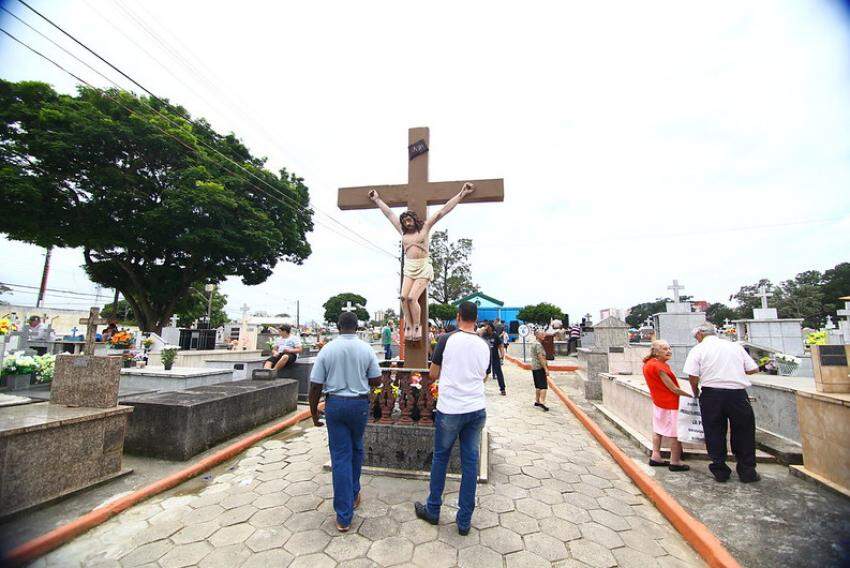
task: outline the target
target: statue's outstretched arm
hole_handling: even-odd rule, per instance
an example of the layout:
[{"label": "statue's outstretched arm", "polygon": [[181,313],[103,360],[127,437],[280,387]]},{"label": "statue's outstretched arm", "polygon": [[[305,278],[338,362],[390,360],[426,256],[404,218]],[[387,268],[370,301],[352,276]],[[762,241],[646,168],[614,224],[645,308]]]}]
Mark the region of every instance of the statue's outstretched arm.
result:
[{"label": "statue's outstretched arm", "polygon": [[423,227],[428,230],[451,211],[452,211],[459,202],[465,197],[474,191],[474,185],[467,182],[462,187],[459,193],[451,199],[435,214],[426,220]]},{"label": "statue's outstretched arm", "polygon": [[369,195],[369,199],[373,201],[392,224],[399,233],[402,233],[402,230],[399,218],[386,204],[380,197],[376,190],[370,190]]}]

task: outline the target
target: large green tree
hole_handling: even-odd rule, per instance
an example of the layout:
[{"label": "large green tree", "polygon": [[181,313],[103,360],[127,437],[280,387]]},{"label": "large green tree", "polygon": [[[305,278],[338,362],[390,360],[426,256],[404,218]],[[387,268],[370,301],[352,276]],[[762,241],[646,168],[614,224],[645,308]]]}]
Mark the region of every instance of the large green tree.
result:
[{"label": "large green tree", "polygon": [[654,301],[650,302],[644,302],[631,307],[628,316],[626,316],[625,321],[632,328],[639,328],[643,326],[647,318],[652,315],[666,310],[666,303],[673,301],[669,298],[658,298]]},{"label": "large green tree", "polygon": [[550,303],[543,302],[535,305],[528,305],[518,312],[517,317],[520,321],[542,325],[547,325],[553,319],[559,319],[563,321],[567,319],[563,311],[556,306]]},{"label": "large green tree", "polygon": [[331,297],[323,305],[325,312],[324,317],[326,322],[331,323],[336,323],[341,315],[343,307],[347,306],[349,301],[354,308],[354,312],[361,321],[369,321],[369,312],[363,307],[354,307],[358,305],[365,306],[367,302],[364,296],[349,292],[344,292]]},{"label": "large green tree", "polygon": [[208,310],[211,306],[211,327],[216,328],[226,323],[230,319],[224,310],[227,304],[227,296],[220,293],[217,287],[212,293],[211,303],[209,303],[209,293],[205,291],[205,284],[199,283],[193,286],[190,291],[176,306],[175,314],[178,318],[177,322],[180,327],[190,326],[193,322],[206,320]]},{"label": "large green tree", "polygon": [[453,242],[449,240],[448,234],[446,230],[433,232],[430,239],[430,253],[434,270],[434,278],[430,286],[430,295],[438,304],[449,304],[480,289],[472,280],[470,258],[472,250],[472,239],[462,238]]},{"label": "large green tree", "polygon": [[429,306],[429,316],[441,323],[446,321],[455,319],[458,308],[450,304],[443,304],[431,303]]},{"label": "large green tree", "polygon": [[[91,279],[105,287],[118,289],[129,302],[142,330],[159,331],[197,282],[219,283],[229,275],[238,275],[247,286],[264,282],[280,260],[300,263],[312,252],[305,236],[313,228],[308,190],[301,179],[283,169],[277,174],[264,169],[264,159],[253,156],[234,134],[220,135],[203,119],[188,121],[186,110],[157,99],[141,98],[127,92],[80,87],[76,96],[58,94],[47,84],[35,82],[12,83],[0,80],[0,209],[5,213],[0,230],[11,238],[43,246],[82,248],[85,269]],[[245,173],[220,155],[227,157],[252,174]]]}]

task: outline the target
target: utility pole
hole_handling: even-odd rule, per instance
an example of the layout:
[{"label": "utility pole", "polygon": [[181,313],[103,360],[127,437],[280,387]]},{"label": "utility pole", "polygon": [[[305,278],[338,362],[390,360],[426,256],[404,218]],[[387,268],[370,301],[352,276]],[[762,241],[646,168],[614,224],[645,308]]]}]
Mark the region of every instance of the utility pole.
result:
[{"label": "utility pole", "polygon": [[52,246],[46,249],[45,259],[40,287],[38,297],[36,304],[36,308],[42,307],[46,291],[49,269],[50,260],[52,252]]},{"label": "utility pole", "polygon": [[209,295],[208,300],[207,323],[210,327],[211,330],[211,307],[212,299],[215,289],[215,284],[206,284],[205,287],[205,291],[207,291]]},{"label": "utility pole", "polygon": [[118,315],[119,290],[116,288],[115,290],[113,302],[113,310],[112,308],[113,317],[117,319]]}]

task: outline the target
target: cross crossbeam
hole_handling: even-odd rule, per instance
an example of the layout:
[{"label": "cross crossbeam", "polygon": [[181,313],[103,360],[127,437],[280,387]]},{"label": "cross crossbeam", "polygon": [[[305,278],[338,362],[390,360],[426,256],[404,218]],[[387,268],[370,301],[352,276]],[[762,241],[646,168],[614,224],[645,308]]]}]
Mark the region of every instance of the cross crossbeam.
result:
[{"label": "cross crossbeam", "polygon": [[677,279],[674,279],[672,285],[667,287],[668,290],[672,290],[674,295],[674,303],[680,303],[681,299],[680,291],[685,289],[684,285],[680,285]]}]

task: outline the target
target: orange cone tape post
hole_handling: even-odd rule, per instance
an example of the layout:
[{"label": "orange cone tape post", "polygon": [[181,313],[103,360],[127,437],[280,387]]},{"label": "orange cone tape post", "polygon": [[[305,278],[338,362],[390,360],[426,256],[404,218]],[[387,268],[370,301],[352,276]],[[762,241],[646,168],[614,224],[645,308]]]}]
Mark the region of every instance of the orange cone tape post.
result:
[{"label": "orange cone tape post", "polygon": [[192,465],[86,514],[41,536],[27,542],[11,550],[4,560],[5,565],[17,566],[34,560],[99,525],[132,506],[178,485],[236,456],[263,439],[276,434],[310,417],[310,410],[302,410],[291,417],[266,428],[222,449]]}]

